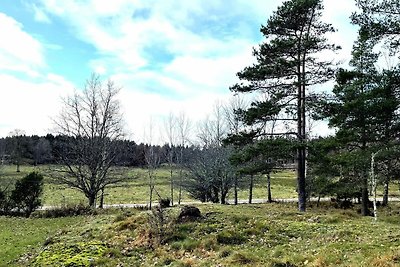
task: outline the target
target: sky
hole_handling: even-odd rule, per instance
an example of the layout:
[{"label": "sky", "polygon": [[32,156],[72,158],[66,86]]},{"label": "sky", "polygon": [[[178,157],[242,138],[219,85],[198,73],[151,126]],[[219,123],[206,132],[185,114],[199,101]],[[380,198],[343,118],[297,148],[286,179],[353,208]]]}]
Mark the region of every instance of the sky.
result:
[{"label": "sky", "polygon": [[[0,137],[6,136],[15,129],[23,130],[27,135],[44,135],[52,131],[55,119],[61,108],[62,98],[82,89],[86,80],[93,73],[99,74],[104,80],[111,79],[122,89],[118,95],[124,116],[128,138],[138,142],[143,141],[143,133],[150,120],[159,124],[171,113],[183,113],[193,122],[199,121],[209,114],[217,101],[225,101],[232,97],[229,87],[237,82],[236,73],[254,62],[251,49],[264,41],[259,29],[283,1],[275,0],[83,0],[0,0]],[[324,0],[325,11],[322,20],[332,24],[339,31],[328,38],[343,49],[334,57],[345,64],[348,60],[357,29],[350,22],[349,17],[355,9],[353,0]],[[326,125],[319,125],[316,132],[327,132]]]}]

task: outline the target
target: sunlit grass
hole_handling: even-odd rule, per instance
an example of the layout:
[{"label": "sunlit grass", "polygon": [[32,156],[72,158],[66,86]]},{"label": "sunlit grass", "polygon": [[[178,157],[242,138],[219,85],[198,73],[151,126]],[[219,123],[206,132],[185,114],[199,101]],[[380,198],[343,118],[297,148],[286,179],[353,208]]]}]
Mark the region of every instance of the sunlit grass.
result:
[{"label": "sunlit grass", "polygon": [[[44,205],[57,206],[67,204],[87,203],[86,197],[79,191],[62,185],[51,183],[49,177],[50,173],[49,166],[45,165],[35,167],[23,165],[20,173],[16,173],[16,166],[3,166],[0,172],[0,186],[7,186],[12,187],[16,180],[35,170],[44,173],[45,179],[44,193],[42,198]],[[148,172],[146,168],[123,168],[123,174],[128,179],[124,182],[108,186],[105,191],[105,204],[136,203],[148,203],[149,199]],[[291,170],[284,170],[271,173],[271,191],[273,199],[290,198],[297,198],[295,171]],[[170,170],[165,166],[155,171],[155,187],[156,191],[153,199],[158,199],[158,195],[163,198],[170,197]],[[266,176],[255,176],[255,182],[253,190],[253,199],[267,199],[267,185]],[[248,185],[249,181],[249,177],[245,177],[241,183],[240,189],[238,193],[239,199],[248,200],[249,196],[249,190]],[[390,185],[390,197],[400,197],[399,183],[394,183]],[[179,189],[177,185],[178,175],[176,168],[173,173],[175,182],[174,195],[174,203],[177,203]],[[182,201],[186,202],[195,201],[183,189],[182,196]],[[233,203],[234,194],[232,189],[228,195],[228,199]],[[382,187],[378,187],[378,196],[382,197]],[[188,177],[184,174],[184,178]]]},{"label": "sunlit grass", "polygon": [[31,251],[35,248],[41,247],[46,238],[56,234],[56,232],[68,226],[76,224],[85,220],[85,217],[74,217],[50,219],[31,219],[11,217],[6,217],[0,216],[0,266],[19,266],[22,264],[14,261],[23,254]]},{"label": "sunlit grass", "polygon": [[[55,242],[46,247],[46,254],[41,254],[34,266],[48,263],[50,258],[56,259],[70,257],[68,248],[73,244],[101,244],[108,249],[94,259],[96,266],[115,266],[119,264],[133,266],[291,266],[398,266],[400,262],[400,224],[392,222],[400,220],[398,212],[400,206],[394,204],[391,209],[379,209],[380,218],[376,223],[369,217],[362,217],[354,210],[337,210],[325,205],[319,208],[310,208],[307,213],[299,213],[295,204],[265,204],[230,206],[204,204],[199,206],[204,218],[195,222],[176,223],[167,243],[162,245],[152,245],[147,212],[131,211],[92,220],[89,224],[72,229],[66,234],[61,234],[54,237]],[[169,210],[170,216],[175,217],[179,210],[175,208]]]}]

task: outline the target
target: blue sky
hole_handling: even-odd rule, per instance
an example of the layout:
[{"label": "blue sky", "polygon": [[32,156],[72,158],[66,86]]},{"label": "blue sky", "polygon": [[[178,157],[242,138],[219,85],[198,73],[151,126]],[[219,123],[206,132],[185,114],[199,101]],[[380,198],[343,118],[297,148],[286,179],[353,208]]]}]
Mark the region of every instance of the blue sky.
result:
[{"label": "blue sky", "polygon": [[[122,87],[119,97],[125,117],[128,134],[139,142],[145,126],[151,118],[159,120],[171,112],[178,113],[183,112],[194,122],[202,119],[210,112],[215,102],[227,100],[231,95],[229,88],[236,80],[235,73],[253,62],[252,48],[263,40],[258,30],[282,1],[278,0],[215,0],[211,1],[193,0],[65,0],[1,0],[0,5],[0,80],[1,87],[0,114],[0,136],[5,136],[14,129],[24,130],[28,134],[44,134],[51,131],[52,119],[60,111],[61,97],[71,94],[75,88],[79,90],[92,72],[100,73],[104,79],[110,78]],[[324,20],[334,25],[340,31],[329,38],[344,48],[336,58],[347,61],[356,30],[349,22],[348,17],[354,9],[353,0],[325,0]]]}]

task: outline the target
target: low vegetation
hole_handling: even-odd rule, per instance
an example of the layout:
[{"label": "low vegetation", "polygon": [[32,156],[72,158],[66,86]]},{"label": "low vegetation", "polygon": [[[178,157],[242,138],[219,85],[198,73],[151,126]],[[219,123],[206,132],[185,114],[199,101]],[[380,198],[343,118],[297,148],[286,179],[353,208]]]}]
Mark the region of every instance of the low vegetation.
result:
[{"label": "low vegetation", "polygon": [[[41,245],[21,258],[30,260],[25,263],[31,266],[272,266],[398,266],[400,262],[400,225],[397,223],[400,219],[399,205],[393,205],[389,208],[379,209],[380,219],[376,223],[369,217],[363,217],[355,210],[336,210],[326,203],[321,208],[313,207],[306,213],[299,213],[295,204],[276,204],[242,205],[237,206],[209,204],[199,205],[202,215],[201,219],[178,221],[179,208],[163,209],[163,223],[159,224],[158,215],[151,211],[122,210],[93,217],[74,217],[67,219],[82,223],[54,233],[50,236],[42,235]],[[28,219],[26,223],[38,223],[40,219]],[[53,225],[61,221],[52,221]],[[22,264],[21,260],[14,263]]]},{"label": "low vegetation", "polygon": [[7,217],[0,215],[0,266],[24,266],[33,253],[37,253],[37,249],[50,240],[52,236],[63,233],[64,229],[71,227],[71,228],[78,224],[82,225],[86,219],[85,217],[68,217],[52,219],[40,218]]}]

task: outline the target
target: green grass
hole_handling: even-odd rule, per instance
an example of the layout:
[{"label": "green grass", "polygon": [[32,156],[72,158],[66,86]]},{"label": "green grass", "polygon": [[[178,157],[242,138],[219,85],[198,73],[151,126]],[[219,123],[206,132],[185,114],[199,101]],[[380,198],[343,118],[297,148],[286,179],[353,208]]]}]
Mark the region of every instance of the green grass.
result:
[{"label": "green grass", "polygon": [[[35,170],[44,174],[45,180],[44,193],[42,199],[44,205],[56,206],[66,204],[86,203],[86,199],[80,191],[61,185],[50,183],[49,174],[49,166],[21,166],[21,172],[17,174],[15,166],[3,166],[0,184],[13,184],[15,180],[22,177],[30,172]],[[105,192],[105,204],[134,203],[147,203],[149,198],[148,174],[146,169],[136,168],[123,168],[124,176],[128,178],[128,181],[109,186]],[[272,194],[274,198],[291,198],[296,196],[296,184],[294,172],[286,171],[281,172],[272,173]],[[170,173],[168,168],[163,167],[155,171],[155,187],[158,193],[163,197],[170,197]],[[253,198],[266,198],[266,177],[263,176],[255,178],[255,185],[253,191]],[[248,199],[248,186],[243,185],[238,194],[240,199]],[[183,189],[182,200],[185,202],[194,200]],[[178,198],[178,188],[175,188],[174,193],[175,203]],[[233,197],[233,189],[228,195],[231,200]],[[178,180],[178,173],[174,170],[174,177]]]},{"label": "green grass", "polygon": [[13,218],[0,216],[0,266],[18,266],[22,264],[15,261],[24,253],[33,252],[35,248],[40,247],[47,238],[53,235],[57,232],[61,233],[63,228],[83,222],[86,218],[82,217],[75,217],[51,219],[39,219]]},{"label": "green grass", "polygon": [[[36,167],[32,166],[21,166],[21,172],[17,174],[15,166],[4,166],[1,171],[0,182],[0,186],[14,183],[16,179],[21,178],[25,175],[34,170],[44,173],[45,179],[44,193],[42,199],[43,205],[57,206],[65,204],[71,204],[86,203],[87,200],[81,192],[62,185],[58,185],[50,183],[49,174],[49,166],[44,165]],[[128,178],[128,181],[110,186],[105,190],[105,204],[134,203],[147,203],[149,198],[148,174],[146,169],[136,168],[123,168],[124,176]],[[271,189],[273,198],[297,198],[295,172],[286,170],[271,173]],[[170,175],[168,167],[163,167],[156,170],[155,175],[155,187],[158,193],[163,197],[170,197]],[[266,187],[266,176],[256,176],[253,192],[253,198],[266,199],[267,192]],[[247,185],[243,184],[240,189],[238,195],[240,199],[248,199],[249,191]],[[397,183],[390,186],[390,197],[400,197],[399,185]],[[184,190],[182,201],[194,201]],[[174,189],[174,196],[175,204],[178,197],[178,188]],[[228,193],[228,199],[233,199],[233,189]],[[178,178],[176,169],[174,175],[175,179]],[[382,192],[381,187],[377,192]],[[155,195],[154,199],[158,199]]]},{"label": "green grass", "polygon": [[[391,209],[381,209],[379,214],[380,218],[375,224],[371,217],[362,217],[353,210],[337,210],[328,206],[310,208],[307,213],[298,213],[294,204],[268,204],[228,206],[205,204],[199,206],[204,216],[200,221],[181,223],[175,223],[167,228],[165,245],[158,245],[155,241],[154,228],[149,227],[149,216],[147,212],[133,211],[98,217],[84,225],[53,236],[53,243],[47,245],[44,250],[38,250],[31,262],[31,266],[59,266],[66,263],[82,262],[82,266],[88,266],[92,263],[96,266],[263,266],[272,267],[287,266],[400,266],[400,224],[399,205],[392,205]],[[174,208],[168,211],[171,218],[177,217],[178,209]]]}]

